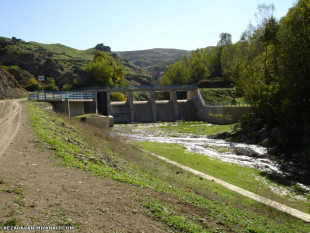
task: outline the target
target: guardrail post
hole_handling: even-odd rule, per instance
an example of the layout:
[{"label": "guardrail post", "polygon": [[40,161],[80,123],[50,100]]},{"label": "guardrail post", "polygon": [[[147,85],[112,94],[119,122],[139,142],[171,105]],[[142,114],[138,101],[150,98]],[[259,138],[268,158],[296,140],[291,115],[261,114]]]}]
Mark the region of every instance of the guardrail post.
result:
[{"label": "guardrail post", "polygon": [[46,100],[46,90],[44,93],[44,100]]}]

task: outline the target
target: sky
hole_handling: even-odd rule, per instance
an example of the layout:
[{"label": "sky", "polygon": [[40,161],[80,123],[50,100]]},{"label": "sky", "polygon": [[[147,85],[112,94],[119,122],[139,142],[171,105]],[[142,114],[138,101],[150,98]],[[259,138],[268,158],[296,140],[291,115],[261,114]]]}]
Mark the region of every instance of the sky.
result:
[{"label": "sky", "polygon": [[60,43],[70,47],[82,50],[95,47],[95,45],[101,43],[111,47],[112,51],[127,51],[157,48],[170,48],[190,50],[216,45],[222,32],[231,33],[233,42],[237,42],[249,23],[256,24],[255,13],[259,4],[275,4],[274,16],[279,19],[285,15],[297,0],[0,0],[0,36],[21,38],[26,41],[34,41],[47,44]]}]

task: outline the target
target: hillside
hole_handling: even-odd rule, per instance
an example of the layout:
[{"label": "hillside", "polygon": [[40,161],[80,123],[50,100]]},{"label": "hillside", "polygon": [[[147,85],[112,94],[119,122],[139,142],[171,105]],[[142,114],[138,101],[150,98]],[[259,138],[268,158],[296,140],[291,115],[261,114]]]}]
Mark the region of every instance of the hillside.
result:
[{"label": "hillside", "polygon": [[163,75],[168,65],[174,64],[177,61],[185,54],[191,53],[185,50],[171,49],[165,49],[158,48],[154,49],[134,51],[126,51],[114,52],[118,55],[125,59],[129,62],[139,67],[144,68],[154,77],[157,82],[162,75]]},{"label": "hillside", "polygon": [[24,91],[12,75],[1,66],[0,67],[0,99],[7,98],[17,98],[22,97]]},{"label": "hillside", "polygon": [[18,81],[22,80],[22,85],[29,81],[32,77],[36,77],[39,75],[45,75],[45,77],[51,77],[55,80],[55,84],[61,89],[81,87],[86,85],[88,76],[86,71],[85,71],[87,63],[92,60],[97,51],[103,51],[108,52],[125,67],[126,73],[126,79],[130,85],[149,85],[154,83],[151,75],[145,70],[119,57],[114,53],[111,52],[110,47],[100,44],[93,48],[85,50],[79,50],[60,44],[44,44],[36,42],[26,42],[20,39],[0,37],[0,64],[7,66],[9,72],[13,71],[14,75]]}]

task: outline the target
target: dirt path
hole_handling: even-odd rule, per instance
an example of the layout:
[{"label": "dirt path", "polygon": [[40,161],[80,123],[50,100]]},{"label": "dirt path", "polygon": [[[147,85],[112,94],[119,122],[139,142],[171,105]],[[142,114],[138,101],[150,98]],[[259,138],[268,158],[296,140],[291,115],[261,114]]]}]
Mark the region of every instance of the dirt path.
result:
[{"label": "dirt path", "polygon": [[198,176],[214,182],[223,186],[233,191],[242,195],[250,198],[264,204],[289,214],[306,222],[310,222],[310,215],[302,212],[293,208],[289,207],[261,196],[257,194],[253,193],[241,188],[211,176],[193,169],[176,162],[151,152],[142,149],[140,150],[144,152],[150,154],[155,157],[175,166],[192,173]]},{"label": "dirt path", "polygon": [[21,103],[22,100],[3,100],[5,101],[0,101],[0,130],[1,128],[0,135],[0,158],[1,158],[3,154],[12,142],[16,136],[17,133],[20,127],[21,117],[22,110]]},{"label": "dirt path", "polygon": [[160,222],[156,221],[148,215],[146,209],[141,206],[146,199],[140,188],[123,185],[114,181],[92,176],[85,172],[70,167],[59,167],[60,160],[46,150],[38,149],[32,133],[32,129],[29,123],[28,110],[20,100],[0,101],[0,209],[0,224],[10,221],[18,225],[31,226],[51,226],[70,225],[76,228],[69,232],[166,232],[166,227]]}]

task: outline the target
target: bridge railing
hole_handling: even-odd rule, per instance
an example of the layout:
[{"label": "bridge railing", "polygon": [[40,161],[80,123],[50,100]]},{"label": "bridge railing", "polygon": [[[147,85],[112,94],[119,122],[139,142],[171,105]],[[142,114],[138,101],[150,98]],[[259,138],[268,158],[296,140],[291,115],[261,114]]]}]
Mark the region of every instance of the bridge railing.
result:
[{"label": "bridge railing", "polygon": [[94,94],[92,93],[87,93],[69,92],[37,92],[29,95],[28,98],[30,100],[40,101],[55,100],[59,100],[72,99],[77,100],[94,99]]}]

